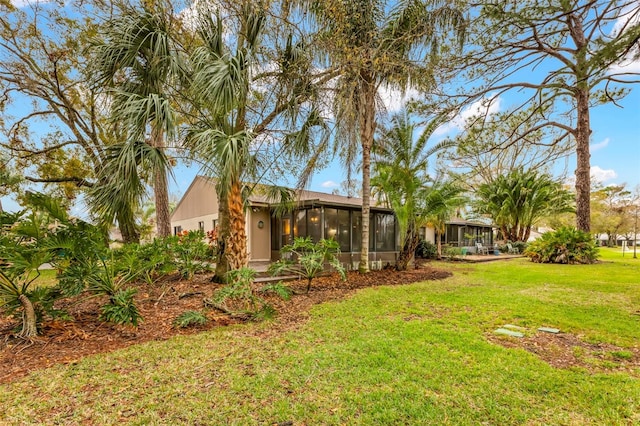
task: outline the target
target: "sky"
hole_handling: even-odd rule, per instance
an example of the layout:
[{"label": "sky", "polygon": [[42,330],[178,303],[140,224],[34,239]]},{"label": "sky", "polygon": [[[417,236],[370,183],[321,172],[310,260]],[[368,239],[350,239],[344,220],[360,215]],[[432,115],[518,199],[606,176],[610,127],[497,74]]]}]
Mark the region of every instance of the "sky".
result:
[{"label": "sky", "polygon": [[[618,105],[608,104],[591,109],[591,164],[592,178],[604,185],[610,185],[626,183],[629,190],[640,185],[640,84],[626,86],[632,90]],[[346,171],[336,158],[327,168],[316,172],[309,186],[312,191],[330,192],[339,187],[346,178]],[[174,179],[170,184],[170,191],[173,197],[181,197],[200,170],[196,164],[189,165],[179,164],[174,170]],[[465,119],[477,112],[477,107],[470,106],[437,130],[432,138],[434,144],[447,137],[454,136],[463,131]],[[390,115],[400,110],[405,100],[417,94],[411,90],[403,100],[397,93],[382,90],[380,94]],[[518,94],[506,93],[492,104],[492,113],[504,111],[515,105],[518,99]],[[569,182],[575,168],[575,154],[566,160],[558,163],[553,169],[557,175],[566,173]],[[1,202],[5,210],[15,211],[20,207],[9,197],[4,197]],[[640,72],[640,60],[627,64],[627,71]],[[77,206],[74,214],[82,215],[82,206]]]}]

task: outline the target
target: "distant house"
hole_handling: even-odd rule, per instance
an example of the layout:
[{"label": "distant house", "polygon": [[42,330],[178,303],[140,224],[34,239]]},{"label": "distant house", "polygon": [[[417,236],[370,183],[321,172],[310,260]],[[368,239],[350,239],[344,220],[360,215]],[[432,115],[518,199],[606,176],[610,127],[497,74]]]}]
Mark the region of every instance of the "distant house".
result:
[{"label": "distant house", "polygon": [[[361,216],[362,199],[312,191],[301,190],[297,194],[296,208],[291,212],[282,216],[273,215],[276,205],[267,201],[264,196],[256,195],[250,196],[245,214],[248,250],[250,261],[270,261],[279,259],[281,248],[292,241],[293,237],[308,236],[315,241],[325,238],[334,238],[340,245],[340,260],[355,269],[360,258],[362,221]],[[186,230],[201,230],[205,232],[215,229],[218,223],[218,204],[214,180],[198,175],[189,187],[171,215],[171,223],[174,234]],[[397,221],[391,209],[372,205],[370,216],[369,260],[374,268],[389,263],[395,263],[399,250],[400,238]],[[463,236],[458,230],[463,222],[451,222],[443,238],[448,242],[460,241]],[[469,223],[465,232],[478,232],[474,229],[481,229],[485,244],[492,242],[491,227],[484,225],[479,227]],[[435,243],[434,230],[426,229],[422,236]]]}]

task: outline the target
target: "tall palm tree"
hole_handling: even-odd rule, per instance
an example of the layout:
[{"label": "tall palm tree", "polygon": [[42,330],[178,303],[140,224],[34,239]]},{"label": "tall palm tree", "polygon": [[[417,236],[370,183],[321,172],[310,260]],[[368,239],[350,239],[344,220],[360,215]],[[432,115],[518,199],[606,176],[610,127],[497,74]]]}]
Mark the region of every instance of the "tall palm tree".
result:
[{"label": "tall palm tree", "polygon": [[[217,11],[204,6],[198,11],[195,42],[197,46],[190,54],[188,82],[192,119],[185,139],[195,156],[202,160],[217,180],[219,208],[218,258],[216,268],[216,280],[224,280],[227,270],[242,268],[248,261],[244,207],[243,188],[248,181],[260,181],[261,151],[258,140],[275,134],[274,125],[287,129],[278,148],[299,157],[308,157],[325,145],[325,139],[320,139],[319,147],[313,144],[314,128],[323,128],[323,122],[314,104],[317,94],[316,85],[328,80],[331,72],[313,70],[303,40],[295,41],[285,21],[266,13],[267,5],[248,1],[234,2],[223,2]],[[269,34],[269,45],[262,44]],[[273,148],[266,143],[266,149]]]},{"label": "tall palm tree", "polygon": [[393,117],[391,127],[382,132],[382,136],[377,140],[373,150],[374,158],[374,175],[371,180],[372,186],[381,192],[382,197],[394,211],[398,220],[401,235],[404,235],[401,250],[396,263],[396,269],[405,271],[414,258],[414,253],[419,241],[418,229],[426,225],[428,218],[432,218],[442,210],[444,192],[439,188],[434,188],[434,182],[430,177],[428,172],[429,158],[437,152],[451,146],[453,142],[447,141],[427,147],[429,138],[444,119],[440,118],[432,120],[417,138],[415,134],[416,125],[405,111]]},{"label": "tall palm tree", "polygon": [[[126,136],[126,142],[133,145],[126,151],[133,152],[141,141],[164,153],[167,143],[175,134],[177,119],[170,100],[170,89],[180,71],[178,47],[173,37],[176,24],[175,17],[169,5],[161,2],[146,2],[139,8],[123,6],[119,13],[106,27],[104,40],[95,46],[96,81],[111,89],[113,119],[117,126],[121,127]],[[171,234],[167,176],[170,170],[168,161],[151,161],[150,175],[155,197],[158,236],[167,236]],[[120,160],[136,157],[124,156]]]},{"label": "tall palm tree", "polygon": [[366,273],[369,269],[368,260],[369,235],[371,151],[379,113],[383,111],[379,97],[380,88],[395,89],[403,93],[410,87],[427,88],[433,86],[434,61],[437,57],[440,41],[445,38],[445,32],[454,31],[460,44],[464,35],[464,19],[462,13],[450,2],[434,0],[403,0],[395,2],[380,0],[315,0],[308,3],[322,30],[319,39],[321,47],[327,52],[330,62],[340,70],[340,75],[335,83],[334,98],[334,113],[345,161],[350,177],[356,154],[362,152],[362,248],[359,270]]}]

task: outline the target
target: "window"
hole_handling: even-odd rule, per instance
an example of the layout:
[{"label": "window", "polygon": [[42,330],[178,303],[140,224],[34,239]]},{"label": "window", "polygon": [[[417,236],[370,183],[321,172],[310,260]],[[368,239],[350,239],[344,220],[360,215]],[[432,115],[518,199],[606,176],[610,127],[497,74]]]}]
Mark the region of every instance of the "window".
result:
[{"label": "window", "polygon": [[396,249],[395,238],[395,220],[393,215],[387,214],[381,214],[379,213],[375,215],[375,241],[376,251],[393,251]]},{"label": "window", "polygon": [[352,252],[361,252],[362,226],[362,216],[361,211],[353,211],[352,214],[351,231]]},{"label": "window", "polygon": [[174,229],[174,235],[177,235],[182,232],[182,227],[180,226],[175,226]]},{"label": "window", "polygon": [[212,229],[217,229],[219,221],[217,220],[219,219],[213,219],[212,224]]},{"label": "window", "polygon": [[307,210],[307,234],[313,242],[318,242],[322,238],[321,217],[321,208],[314,208]]},{"label": "window", "polygon": [[199,221],[198,226],[199,231],[205,232],[204,231],[204,221]]},{"label": "window", "polygon": [[350,212],[347,210],[338,210],[337,215],[337,238],[336,238],[340,245],[340,250],[346,252],[350,251]]},{"label": "window", "polygon": [[303,237],[307,236],[307,210],[301,210],[296,213],[295,217],[294,230],[294,237]]}]

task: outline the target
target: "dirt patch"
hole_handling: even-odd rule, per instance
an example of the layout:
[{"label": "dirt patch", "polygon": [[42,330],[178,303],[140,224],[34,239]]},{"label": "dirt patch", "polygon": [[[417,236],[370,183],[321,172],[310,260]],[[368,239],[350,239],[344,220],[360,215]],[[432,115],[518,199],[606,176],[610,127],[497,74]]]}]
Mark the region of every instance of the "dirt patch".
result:
[{"label": "dirt patch", "polygon": [[486,336],[490,342],[509,348],[521,348],[536,355],[553,367],[565,369],[572,368],[583,368],[592,373],[615,372],[615,371],[624,372],[634,376],[640,376],[640,348],[622,348],[614,345],[601,343],[594,344],[583,341],[580,337],[569,333],[561,333],[555,334],[542,332],[538,332],[534,335],[522,338],[514,338],[499,336],[492,334]]},{"label": "dirt patch", "polygon": [[[12,334],[18,322],[15,318],[0,316],[0,383],[6,383],[24,376],[33,371],[61,363],[73,363],[86,356],[110,351],[153,340],[165,340],[175,335],[192,334],[241,321],[214,310],[206,310],[209,321],[206,325],[182,329],[177,328],[172,324],[178,316],[188,310],[203,311],[203,299],[211,297],[220,286],[210,282],[210,275],[200,275],[189,281],[181,281],[175,276],[170,276],[152,285],[140,284],[135,298],[144,320],[138,328],[119,326],[103,322],[97,318],[104,300],[98,297],[64,299],[57,302],[56,308],[64,309],[72,315],[73,321],[51,321],[44,324],[41,335],[32,344],[13,338]],[[389,270],[377,271],[364,275],[354,272],[348,273],[348,280],[344,283],[336,274],[319,278],[314,281],[310,292],[305,295],[306,281],[292,281],[287,284],[297,293],[287,302],[274,298],[268,298],[278,312],[277,321],[266,331],[259,331],[265,336],[297,327],[307,319],[310,308],[314,305],[328,301],[341,299],[358,289],[382,285],[397,285],[449,277],[452,273],[424,266],[415,270],[399,272]]]}]

